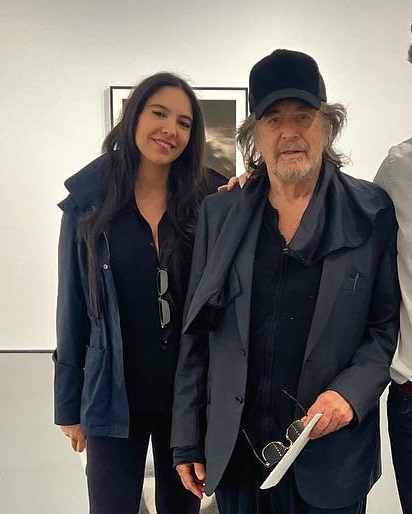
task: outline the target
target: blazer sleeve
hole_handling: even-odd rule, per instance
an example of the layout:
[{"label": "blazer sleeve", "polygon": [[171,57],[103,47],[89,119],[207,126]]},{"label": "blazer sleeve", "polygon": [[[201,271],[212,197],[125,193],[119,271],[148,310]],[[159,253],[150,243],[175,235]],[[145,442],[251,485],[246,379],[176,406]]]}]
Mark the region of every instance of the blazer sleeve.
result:
[{"label": "blazer sleeve", "polygon": [[[207,379],[209,355],[207,332],[201,331],[195,333],[183,334],[180,343],[179,355],[175,379],[174,398],[172,422],[171,447],[196,447],[203,453],[205,429],[205,411],[207,400]],[[205,201],[203,202],[199,214],[193,253],[191,271],[184,312],[184,320],[206,264],[208,240],[208,230]]]},{"label": "blazer sleeve", "polygon": [[386,218],[381,235],[380,259],[376,271],[370,302],[368,322],[366,326],[362,343],[354,355],[349,366],[340,373],[330,384],[327,388],[338,392],[351,404],[359,422],[365,417],[378,400],[390,380],[389,369],[396,346],[399,327],[399,315],[400,293],[397,269],[397,253],[396,248],[397,226],[393,208],[384,212],[380,219]]},{"label": "blazer sleeve", "polygon": [[58,289],[56,322],[57,336],[57,347],[53,354],[53,360],[55,364],[54,389],[54,401],[55,423],[59,425],[70,425],[80,423],[80,405],[83,382],[83,372],[86,348],[89,340],[90,326],[86,303],[82,284],[79,264],[80,254],[79,246],[76,239],[76,218],[73,212],[69,211],[63,213],[60,232],[58,252]]}]

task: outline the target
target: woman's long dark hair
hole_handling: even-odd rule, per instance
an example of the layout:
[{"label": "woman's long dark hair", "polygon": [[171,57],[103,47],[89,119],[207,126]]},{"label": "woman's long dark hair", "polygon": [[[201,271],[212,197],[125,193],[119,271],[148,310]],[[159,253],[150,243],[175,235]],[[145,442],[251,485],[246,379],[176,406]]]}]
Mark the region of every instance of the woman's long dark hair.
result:
[{"label": "woman's long dark hair", "polygon": [[78,237],[85,242],[87,252],[90,308],[93,316],[98,316],[100,312],[100,277],[96,254],[97,243],[108,224],[119,211],[133,198],[135,181],[140,161],[140,153],[135,142],[135,135],[138,119],[148,99],[160,89],[167,86],[179,88],[185,92],[191,103],[193,119],[189,141],[184,151],[172,164],[168,180],[168,191],[167,210],[172,229],[172,234],[168,241],[167,252],[170,256],[170,268],[178,270],[181,244],[193,238],[199,207],[205,193],[205,169],[203,164],[205,135],[203,118],[198,101],[191,87],[182,78],[170,73],[158,73],[145,79],[134,88],[126,103],[121,119],[104,140],[102,151],[108,155],[108,165],[102,178],[103,190],[103,200],[101,205],[88,213],[80,220],[78,231]]}]

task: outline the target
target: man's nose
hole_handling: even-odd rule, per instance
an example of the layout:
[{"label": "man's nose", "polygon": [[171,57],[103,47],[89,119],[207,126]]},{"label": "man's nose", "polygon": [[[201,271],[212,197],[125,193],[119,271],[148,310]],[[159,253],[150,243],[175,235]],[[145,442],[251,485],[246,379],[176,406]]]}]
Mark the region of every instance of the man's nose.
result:
[{"label": "man's nose", "polygon": [[282,120],[280,129],[281,133],[281,137],[285,138],[292,137],[296,137],[299,131],[299,127],[294,117],[289,117],[285,116]]}]

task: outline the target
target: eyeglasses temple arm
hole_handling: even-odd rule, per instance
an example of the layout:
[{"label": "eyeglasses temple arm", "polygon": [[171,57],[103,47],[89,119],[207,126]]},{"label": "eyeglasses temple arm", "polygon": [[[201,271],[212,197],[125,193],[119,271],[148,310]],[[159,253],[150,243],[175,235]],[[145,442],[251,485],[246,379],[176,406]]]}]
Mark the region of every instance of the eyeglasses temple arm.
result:
[{"label": "eyeglasses temple arm", "polygon": [[242,429],[242,431],[246,439],[256,458],[266,467],[270,467],[271,465],[268,461],[264,461],[257,453],[255,450],[253,445],[244,429]]},{"label": "eyeglasses temple arm", "polygon": [[284,389],[282,389],[283,394],[284,393],[299,406],[302,411],[303,412],[305,416],[307,416],[307,412],[297,399],[295,398],[289,393]]}]

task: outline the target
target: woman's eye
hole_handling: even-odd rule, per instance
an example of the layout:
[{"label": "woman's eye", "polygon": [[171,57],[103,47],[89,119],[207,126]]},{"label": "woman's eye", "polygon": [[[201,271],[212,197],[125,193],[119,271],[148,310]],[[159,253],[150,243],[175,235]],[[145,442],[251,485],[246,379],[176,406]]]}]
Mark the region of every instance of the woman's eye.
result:
[{"label": "woman's eye", "polygon": [[164,117],[165,115],[162,111],[154,110],[152,111],[155,116],[160,117]]},{"label": "woman's eye", "polygon": [[191,127],[191,126],[188,122],[184,121],[181,121],[180,124],[183,128],[188,129],[192,128]]}]

